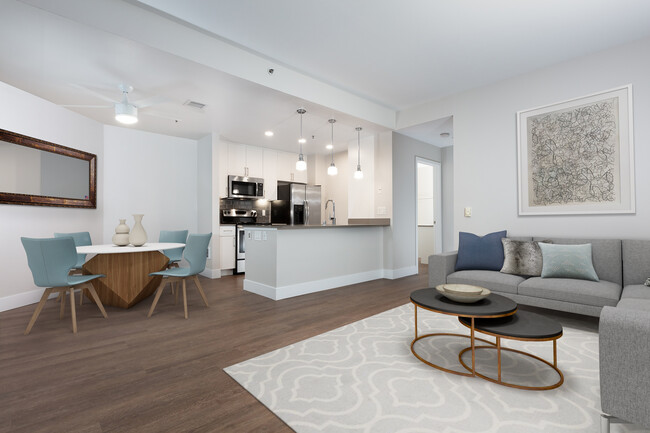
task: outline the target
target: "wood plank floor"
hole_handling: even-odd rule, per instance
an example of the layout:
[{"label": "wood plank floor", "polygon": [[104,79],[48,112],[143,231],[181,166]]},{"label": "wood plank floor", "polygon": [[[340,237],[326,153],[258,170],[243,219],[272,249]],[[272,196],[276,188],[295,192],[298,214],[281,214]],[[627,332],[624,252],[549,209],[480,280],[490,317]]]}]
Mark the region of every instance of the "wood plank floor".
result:
[{"label": "wood plank floor", "polygon": [[108,319],[103,319],[96,306],[87,302],[77,310],[78,334],[72,334],[69,312],[60,321],[58,305],[50,299],[29,336],[22,336],[35,305],[0,313],[0,432],[84,432],[292,432],[287,426],[221,370],[225,367],[407,303],[411,291],[427,286],[426,266],[421,266],[419,275],[395,280],[378,280],[280,301],[273,301],[242,290],[243,276],[234,276],[213,280],[201,279],[211,306],[205,307],[192,283],[188,284],[189,320],[184,320],[182,304],[174,305],[173,297],[167,288],[151,319],[145,319],[152,297],[128,310],[107,307]]}]

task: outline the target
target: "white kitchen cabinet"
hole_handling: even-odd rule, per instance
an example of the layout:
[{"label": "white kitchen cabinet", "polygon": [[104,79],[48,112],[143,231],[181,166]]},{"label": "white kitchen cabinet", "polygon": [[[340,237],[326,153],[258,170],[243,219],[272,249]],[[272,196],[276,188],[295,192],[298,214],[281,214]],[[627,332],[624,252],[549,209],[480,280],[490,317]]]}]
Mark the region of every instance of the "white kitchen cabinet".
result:
[{"label": "white kitchen cabinet", "polygon": [[301,171],[296,170],[295,165],[298,158],[298,153],[281,152],[279,151],[277,156],[278,164],[277,180],[282,181],[300,182],[307,183],[307,170]]},{"label": "white kitchen cabinet", "polygon": [[277,151],[269,149],[263,149],[263,163],[264,193],[264,197],[268,200],[277,200],[277,182],[278,162]]},{"label": "white kitchen cabinet", "polygon": [[220,269],[234,269],[236,266],[235,245],[236,225],[221,225],[219,233],[220,251]]},{"label": "white kitchen cabinet", "polygon": [[263,149],[259,147],[235,143],[228,143],[228,173],[232,175],[255,177],[263,177]]}]

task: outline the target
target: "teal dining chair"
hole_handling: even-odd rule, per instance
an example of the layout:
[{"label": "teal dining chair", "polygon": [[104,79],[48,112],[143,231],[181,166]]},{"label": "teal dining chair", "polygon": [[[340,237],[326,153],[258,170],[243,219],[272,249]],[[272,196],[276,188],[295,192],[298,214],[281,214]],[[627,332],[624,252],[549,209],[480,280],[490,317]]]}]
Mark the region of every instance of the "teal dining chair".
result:
[{"label": "teal dining chair", "polygon": [[148,274],[151,276],[162,276],[163,280],[157,289],[154,300],[148,313],[147,318],[151,317],[166,284],[170,283],[181,282],[183,295],[184,315],[186,320],[188,317],[186,287],[186,280],[191,278],[194,282],[206,306],[209,306],[208,302],[197,275],[205,269],[208,247],[212,233],[206,234],[190,234],[187,240],[184,253],[184,258],[191,265],[188,267],[181,267],[171,268],[161,271]]},{"label": "teal dining chair", "polygon": [[[72,233],[54,233],[54,238],[71,237],[74,241],[75,247],[92,245],[91,237],[89,232],[74,232]],[[77,261],[73,269],[69,272],[72,274],[83,274],[82,268],[85,263],[86,258],[86,254],[77,254]],[[80,298],[79,305],[83,305],[83,290],[82,288]],[[62,291],[57,298],[57,302],[63,299],[64,294]]]},{"label": "teal dining chair", "polygon": [[[75,311],[74,288],[86,288],[94,299],[103,316],[107,317],[106,312],[94,288],[90,282],[94,279],[104,277],[104,275],[70,275],[70,271],[76,264],[78,260],[74,240],[70,237],[40,239],[21,237],[35,285],[46,288],[27,327],[25,335],[29,334],[35,322],[52,292],[66,293],[70,292],[73,332],[77,334],[76,309]],[[65,307],[65,294],[61,301],[60,318],[63,317]]]},{"label": "teal dining chair", "polygon": [[[163,243],[167,242],[172,243],[186,243],[188,235],[188,230],[169,231],[165,230],[161,230],[159,237],[159,242]],[[178,263],[182,260],[184,248],[179,248],[163,250],[163,254],[169,258],[168,268],[174,267],[178,267]]]}]

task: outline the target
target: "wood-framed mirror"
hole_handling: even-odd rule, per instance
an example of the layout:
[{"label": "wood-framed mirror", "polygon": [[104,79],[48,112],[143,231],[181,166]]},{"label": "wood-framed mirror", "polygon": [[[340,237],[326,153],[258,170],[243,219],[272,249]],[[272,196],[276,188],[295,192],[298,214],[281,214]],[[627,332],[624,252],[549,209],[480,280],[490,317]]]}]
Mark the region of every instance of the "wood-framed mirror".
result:
[{"label": "wood-framed mirror", "polygon": [[0,129],[0,204],[88,208],[96,209],[97,156],[93,154],[9,131]]}]

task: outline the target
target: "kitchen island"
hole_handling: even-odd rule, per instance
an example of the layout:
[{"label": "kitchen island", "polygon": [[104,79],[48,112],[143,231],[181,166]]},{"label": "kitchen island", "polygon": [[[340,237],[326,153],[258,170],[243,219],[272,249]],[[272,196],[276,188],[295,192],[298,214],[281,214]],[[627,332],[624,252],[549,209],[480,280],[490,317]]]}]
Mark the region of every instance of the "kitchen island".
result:
[{"label": "kitchen island", "polygon": [[251,226],[245,228],[246,250],[246,271],[243,289],[276,300],[377,279],[384,277],[383,254],[384,231],[390,223],[387,219],[378,223],[340,225],[312,226],[297,225],[293,226]]}]

